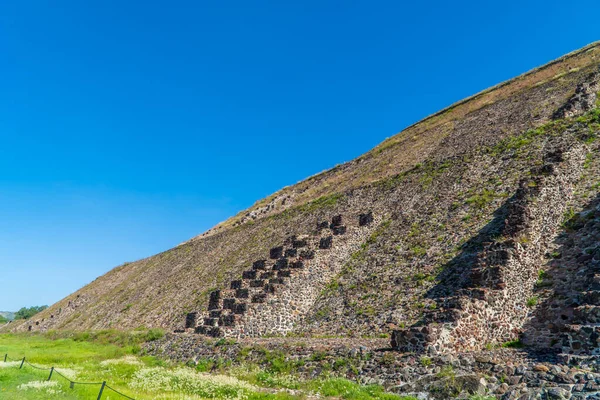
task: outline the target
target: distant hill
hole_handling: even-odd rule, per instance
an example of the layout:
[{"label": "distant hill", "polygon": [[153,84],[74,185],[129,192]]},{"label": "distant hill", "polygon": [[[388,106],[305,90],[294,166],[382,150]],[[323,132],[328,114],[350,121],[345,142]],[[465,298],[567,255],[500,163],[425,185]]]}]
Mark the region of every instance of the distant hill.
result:
[{"label": "distant hill", "polygon": [[13,320],[14,318],[14,312],[2,311],[0,311],[0,316],[1,316],[9,320]]}]

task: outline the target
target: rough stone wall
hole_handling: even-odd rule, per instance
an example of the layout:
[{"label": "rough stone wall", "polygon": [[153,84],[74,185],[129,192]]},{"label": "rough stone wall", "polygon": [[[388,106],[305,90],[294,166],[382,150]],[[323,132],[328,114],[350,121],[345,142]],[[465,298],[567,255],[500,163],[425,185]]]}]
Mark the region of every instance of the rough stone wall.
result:
[{"label": "rough stone wall", "polygon": [[382,220],[381,216],[375,218],[371,212],[353,216],[334,215],[329,221],[320,221],[312,235],[290,236],[282,246],[272,247],[267,258],[255,261],[250,270],[243,271],[242,278],[230,281],[230,289],[213,291],[210,296],[209,311],[201,314],[197,310],[186,315],[184,328],[177,331],[181,332],[190,331],[216,337],[220,336],[241,338],[269,335],[283,335],[293,330],[311,308],[323,288],[339,272],[350,255],[358,250],[361,245]]},{"label": "rough stone wall", "polygon": [[505,349],[423,357],[412,354],[403,354],[385,349],[385,339],[325,339],[291,338],[248,339],[235,342],[216,343],[196,335],[168,335],[164,339],[146,344],[144,350],[150,354],[189,364],[214,362],[215,366],[226,361],[235,364],[256,364],[264,368],[269,368],[268,359],[278,358],[299,366],[290,373],[298,378],[313,379],[325,376],[340,376],[366,384],[381,384],[388,390],[404,395],[412,395],[422,400],[432,399],[469,398],[474,394],[505,400],[530,399],[597,399],[600,394],[600,375],[597,367],[583,371],[576,367],[564,364],[553,353]]},{"label": "rough stone wall", "polygon": [[[305,316],[325,286],[341,269],[352,253],[356,252],[375,227],[382,221],[380,216],[373,223],[366,226],[358,226],[359,218],[348,219],[346,223],[347,231],[342,235],[335,235],[331,250],[316,251],[314,259],[308,261],[306,266],[270,301],[252,307],[243,318],[239,327],[227,333],[227,336],[260,336],[278,334],[285,334],[292,331],[295,327]],[[316,248],[320,242],[320,238],[314,240],[311,247]]]},{"label": "rough stone wall", "polygon": [[581,174],[586,152],[584,145],[564,143],[567,148],[551,149],[547,152],[546,162],[542,167],[532,171],[533,178],[522,181],[520,187],[507,206],[508,211],[504,228],[499,238],[490,243],[479,253],[470,278],[470,284],[455,295],[440,301],[442,309],[427,313],[419,326],[393,331],[392,346],[403,351],[438,352],[480,349],[487,344],[499,343],[516,338],[528,313],[526,302],[531,296],[538,276],[540,261],[560,225],[567,203],[573,192],[573,186]]}]

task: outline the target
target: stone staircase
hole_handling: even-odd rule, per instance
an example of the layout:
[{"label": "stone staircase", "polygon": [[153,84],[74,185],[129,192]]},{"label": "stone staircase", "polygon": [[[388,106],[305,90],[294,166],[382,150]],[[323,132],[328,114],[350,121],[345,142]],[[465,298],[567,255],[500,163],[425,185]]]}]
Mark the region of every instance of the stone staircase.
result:
[{"label": "stone staircase", "polygon": [[[280,246],[270,249],[268,258],[256,260],[249,269],[243,271],[241,277],[230,282],[227,289],[211,291],[207,313],[194,312],[187,314],[185,321],[185,329],[179,331],[192,332],[213,337],[236,337],[259,336],[267,332],[285,333],[302,312],[304,304],[310,301],[312,290],[306,295],[307,285],[302,283],[306,278],[309,283],[311,273],[309,265],[333,250],[337,242],[344,242],[341,238],[347,235],[349,227],[345,225],[343,215],[336,215],[330,221],[322,221],[317,224],[316,234],[311,235],[291,236]],[[374,221],[373,213],[359,214],[357,223],[351,228],[354,233],[360,233],[352,242],[368,233]],[[327,278],[327,268],[320,272],[320,264],[312,267],[312,276],[317,271]],[[300,304],[296,301],[288,301],[280,299],[298,296]]]},{"label": "stone staircase", "polygon": [[[514,196],[505,204],[506,211],[496,217],[503,220],[500,232],[488,238],[478,238],[488,242],[465,249],[455,261],[456,268],[442,288],[431,294],[438,306],[433,310],[427,310],[419,322],[411,327],[394,331],[392,335],[392,347],[400,351],[436,354],[451,351],[465,351],[480,350],[487,344],[500,344],[517,338],[529,313],[527,303],[532,296],[543,256],[543,252],[553,240],[563,218],[567,200],[572,196],[573,185],[580,176],[585,155],[584,147],[578,144],[568,147],[549,148],[544,157],[545,164],[531,171],[531,177],[522,181]],[[579,314],[587,321],[598,313],[582,308]]]}]

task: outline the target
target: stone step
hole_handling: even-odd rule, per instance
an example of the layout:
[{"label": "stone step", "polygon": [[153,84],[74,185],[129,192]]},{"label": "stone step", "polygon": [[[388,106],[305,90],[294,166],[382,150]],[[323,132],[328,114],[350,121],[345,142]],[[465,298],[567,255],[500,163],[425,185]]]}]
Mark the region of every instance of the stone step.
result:
[{"label": "stone step", "polygon": [[209,300],[208,310],[223,308],[222,304],[222,300],[221,291],[217,290],[210,293]]},{"label": "stone step", "polygon": [[296,248],[290,248],[285,250],[284,257],[289,257],[289,258],[298,256],[297,255],[298,251]]},{"label": "stone step", "polygon": [[271,249],[270,248],[270,253],[269,255],[270,259],[277,259],[282,257],[283,253],[283,246],[279,246]]},{"label": "stone step", "polygon": [[242,274],[242,278],[245,280],[252,280],[256,279],[257,275],[257,271],[255,270],[251,270],[247,271],[244,271]]},{"label": "stone step", "polygon": [[265,270],[266,268],[266,260],[258,260],[254,262],[252,267],[254,271],[255,270]]},{"label": "stone step", "polygon": [[197,326],[198,313],[196,312],[191,312],[193,313],[188,313],[186,316],[185,327],[186,329],[191,328],[195,328],[196,324]]},{"label": "stone step", "polygon": [[286,258],[281,258],[279,259],[278,259],[272,269],[276,271],[283,269],[288,268],[289,262],[290,261]]},{"label": "stone step", "polygon": [[230,289],[236,290],[237,289],[241,289],[245,287],[245,281],[243,280],[232,280],[230,284]]}]

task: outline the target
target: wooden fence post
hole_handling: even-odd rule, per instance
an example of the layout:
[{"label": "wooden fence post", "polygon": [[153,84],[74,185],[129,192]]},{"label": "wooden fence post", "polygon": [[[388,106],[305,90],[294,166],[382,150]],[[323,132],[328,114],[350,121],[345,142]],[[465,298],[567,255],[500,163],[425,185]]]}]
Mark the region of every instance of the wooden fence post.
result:
[{"label": "wooden fence post", "polygon": [[25,361],[25,357],[24,356],[20,365],[20,368],[18,369],[22,369],[23,365]]},{"label": "wooden fence post", "polygon": [[51,380],[54,369],[54,367],[51,367],[50,373],[48,379],[46,380],[50,381]]},{"label": "wooden fence post", "polygon": [[106,381],[103,381],[99,394],[97,400],[101,400],[101,399],[103,392],[104,389],[106,385]]}]

